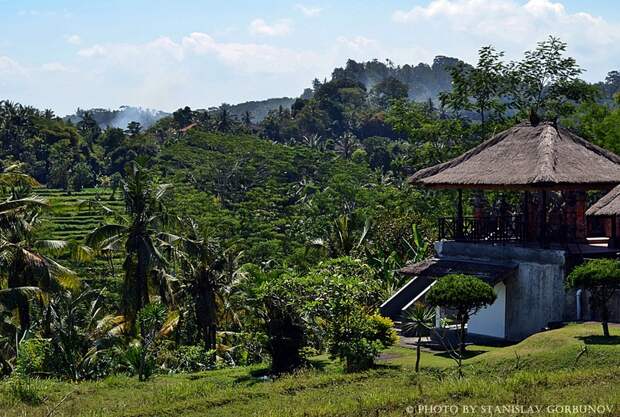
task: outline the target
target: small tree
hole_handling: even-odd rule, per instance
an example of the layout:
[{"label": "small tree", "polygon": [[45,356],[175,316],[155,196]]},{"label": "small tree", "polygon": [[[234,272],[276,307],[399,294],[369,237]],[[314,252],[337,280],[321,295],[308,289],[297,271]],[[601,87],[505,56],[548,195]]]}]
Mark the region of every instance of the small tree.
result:
[{"label": "small tree", "polygon": [[587,289],[591,295],[590,302],[593,309],[600,309],[604,336],[610,337],[608,325],[609,315],[608,302],[614,294],[620,287],[620,261],[611,259],[596,259],[585,263],[577,267],[569,274],[567,283],[569,287]]},{"label": "small tree", "polygon": [[166,318],[167,311],[165,306],[159,303],[151,303],[142,308],[138,313],[137,321],[139,332],[140,345],[137,349],[138,359],[137,373],[140,381],[146,381],[152,374],[154,367],[153,348],[162,327]]},{"label": "small tree", "polygon": [[412,309],[408,310],[405,318],[405,322],[403,326],[403,330],[408,333],[414,333],[418,338],[416,346],[416,358],[415,371],[419,373],[419,366],[421,354],[421,341],[423,334],[433,326],[433,321],[436,313],[430,308],[421,303],[416,303]]},{"label": "small tree", "polygon": [[451,274],[443,277],[431,288],[427,294],[426,299],[427,303],[431,305],[450,309],[455,311],[456,318],[459,325],[460,358],[463,358],[465,351],[465,327],[471,316],[484,307],[493,303],[496,299],[496,295],[492,287],[478,278],[474,276],[459,274]]}]

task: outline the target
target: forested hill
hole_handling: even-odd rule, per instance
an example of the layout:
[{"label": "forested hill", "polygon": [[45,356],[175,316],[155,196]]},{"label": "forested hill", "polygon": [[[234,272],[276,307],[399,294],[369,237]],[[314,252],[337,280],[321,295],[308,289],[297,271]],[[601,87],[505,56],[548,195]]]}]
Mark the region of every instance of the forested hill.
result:
[{"label": "forested hill", "polygon": [[[332,80],[341,79],[347,79],[356,81],[364,85],[369,91],[376,85],[389,79],[395,79],[404,84],[407,89],[409,100],[421,102],[431,99],[437,104],[440,93],[451,90],[451,83],[450,68],[461,62],[459,59],[442,56],[437,56],[431,65],[424,63],[413,65],[394,66],[389,59],[386,63],[375,60],[359,63],[353,60],[348,60],[345,66],[334,69],[332,73]],[[65,119],[77,124],[83,117],[85,112],[89,112],[102,129],[109,127],[125,128],[130,121],[138,122],[145,128],[152,126],[155,122],[169,114],[161,111],[128,106],[123,106],[117,110],[105,109],[78,109],[75,114],[67,116]],[[264,120],[271,111],[282,109],[290,109],[297,97],[285,97],[250,101],[230,105],[224,104],[229,110],[231,115],[241,118],[247,113],[254,123],[259,123]],[[314,92],[312,88],[306,88],[297,98],[309,99]],[[207,112],[215,112],[216,108],[209,108]],[[317,79],[312,87],[316,87]]]},{"label": "forested hill", "polygon": [[100,128],[104,129],[108,127],[119,128],[125,128],[131,122],[139,122],[143,127],[147,128],[151,126],[158,120],[170,114],[159,110],[139,108],[141,107],[122,106],[118,109],[107,109],[99,108],[86,110],[78,108],[75,114],[67,116],[65,119],[75,124],[80,122],[87,111],[98,124]]},{"label": "forested hill", "polygon": [[401,66],[394,66],[389,60],[385,63],[376,60],[359,63],[353,60],[349,60],[344,68],[336,68],[331,76],[335,79],[340,78],[352,79],[362,83],[369,90],[376,85],[389,78],[393,78],[406,85],[409,100],[421,102],[431,99],[437,104],[439,93],[451,90],[451,80],[450,69],[462,62],[456,58],[441,56],[436,56],[431,65],[420,63],[414,66],[408,64]]}]

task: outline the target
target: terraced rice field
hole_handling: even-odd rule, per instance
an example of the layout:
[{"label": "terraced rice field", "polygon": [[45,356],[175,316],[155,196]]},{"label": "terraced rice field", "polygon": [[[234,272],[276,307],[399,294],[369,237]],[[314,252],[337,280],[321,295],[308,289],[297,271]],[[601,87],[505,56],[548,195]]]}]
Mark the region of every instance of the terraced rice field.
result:
[{"label": "terraced rice field", "polygon": [[[102,188],[90,188],[77,192],[68,193],[63,190],[42,187],[34,190],[35,194],[48,199],[50,207],[43,215],[43,225],[40,237],[48,239],[56,239],[83,243],[85,238],[93,229],[107,221],[105,210],[83,204],[86,201],[98,198],[106,207],[122,212],[123,206],[120,193],[117,193],[116,198],[111,199],[111,190]],[[60,256],[62,263],[77,271],[83,281],[96,288],[106,287],[112,291],[120,284],[122,258],[117,255],[111,261],[103,257],[99,257],[89,262],[78,262],[71,258],[68,253]]]}]

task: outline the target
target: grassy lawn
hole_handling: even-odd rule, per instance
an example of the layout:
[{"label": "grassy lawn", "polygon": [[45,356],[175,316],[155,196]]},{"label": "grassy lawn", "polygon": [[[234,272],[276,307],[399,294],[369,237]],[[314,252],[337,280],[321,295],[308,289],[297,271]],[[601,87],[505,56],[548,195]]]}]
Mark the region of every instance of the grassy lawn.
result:
[{"label": "grassy lawn", "polygon": [[[395,347],[385,352],[376,369],[361,373],[345,374],[338,363],[320,357],[313,360],[315,368],[274,380],[264,377],[265,366],[216,370],[202,373],[170,376],[160,375],[145,383],[123,376],[114,376],[101,381],[74,384],[66,382],[40,380],[33,383],[44,403],[34,406],[23,403],[14,397],[7,383],[0,383],[0,416],[45,416],[62,398],[67,397],[52,415],[60,416],[364,416],[449,415],[473,415],[464,413],[463,405],[492,406],[514,404],[553,406],[587,404],[616,406],[610,413],[589,415],[620,415],[620,328],[614,326],[611,341],[598,337],[601,332],[599,324],[580,324],[535,335],[517,345],[501,348],[474,346],[468,348],[477,354],[466,360],[465,378],[457,378],[452,360],[439,353],[423,352],[422,363],[423,371],[417,376],[413,370],[416,355],[413,350]],[[407,413],[407,406],[460,405],[458,413]],[[552,412],[543,408],[541,415],[584,415]],[[494,415],[521,415],[503,410]],[[480,411],[474,415],[486,415]]]}]

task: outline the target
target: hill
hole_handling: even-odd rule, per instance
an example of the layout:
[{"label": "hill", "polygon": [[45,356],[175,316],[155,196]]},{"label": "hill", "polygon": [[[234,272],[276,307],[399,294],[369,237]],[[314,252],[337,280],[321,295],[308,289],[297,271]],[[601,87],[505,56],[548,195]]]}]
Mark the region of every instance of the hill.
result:
[{"label": "hill", "polygon": [[[538,334],[514,346],[492,349],[479,346],[471,346],[470,351],[486,351],[466,361],[464,379],[455,377],[452,361],[439,353],[424,352],[422,358],[422,372],[417,376],[413,370],[415,350],[393,348],[375,369],[360,373],[342,374],[339,364],[321,356],[313,359],[314,368],[274,380],[264,375],[264,366],[243,367],[172,376],[160,375],[147,383],[121,376],[110,377],[101,381],[76,384],[46,380],[34,381],[32,389],[44,400],[42,404],[31,406],[20,402],[11,393],[9,383],[0,383],[0,405],[6,417],[26,415],[43,416],[66,396],[55,412],[55,416],[157,416],[161,415],[212,416],[266,415],[273,416],[350,416],[457,415],[519,415],[518,404],[539,405],[541,412],[534,415],[595,415],[587,412],[565,413],[562,407],[596,406],[601,407],[597,415],[618,415],[620,404],[620,327],[612,328],[615,339],[606,342],[598,339],[599,325],[580,324]],[[423,412],[434,404],[452,408],[443,411],[439,409],[431,414]],[[577,362],[576,357],[585,345],[588,352]],[[465,411],[465,406],[476,407],[477,414]],[[518,363],[516,353],[524,360]]]},{"label": "hill", "polygon": [[230,105],[229,109],[232,115],[240,118],[247,112],[249,112],[254,123],[260,123],[268,114],[271,110],[277,110],[281,107],[284,109],[290,109],[296,98],[283,97],[281,98],[272,98],[264,100],[254,101],[250,101],[238,104]]},{"label": "hill", "polygon": [[394,66],[391,62],[383,63],[376,60],[359,63],[353,60],[349,60],[344,68],[336,68],[332,74],[332,79],[352,79],[365,85],[368,90],[380,82],[388,78],[395,78],[407,86],[409,99],[413,101],[424,102],[430,99],[437,103],[439,93],[451,90],[451,82],[450,69],[461,61],[456,58],[441,56],[436,56],[431,65],[424,63],[413,65]]},{"label": "hill", "polygon": [[78,109],[75,114],[67,116],[64,118],[76,125],[82,119],[85,112],[89,112],[100,128],[104,129],[108,127],[120,128],[125,129],[130,122],[139,122],[145,129],[151,126],[157,121],[169,115],[170,114],[159,110],[147,109],[139,107],[126,106],[122,106],[116,110],[97,108],[85,110],[83,109]]}]

